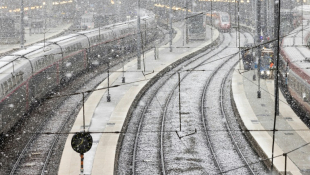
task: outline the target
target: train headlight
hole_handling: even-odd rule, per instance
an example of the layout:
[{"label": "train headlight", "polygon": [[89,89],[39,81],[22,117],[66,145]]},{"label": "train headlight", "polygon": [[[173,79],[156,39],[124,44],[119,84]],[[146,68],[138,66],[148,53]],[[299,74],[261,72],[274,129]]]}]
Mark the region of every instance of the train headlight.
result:
[{"label": "train headlight", "polygon": [[270,75],[270,71],[265,72],[268,74],[266,75]]},{"label": "train headlight", "polygon": [[261,71],[261,75],[264,75],[264,71]]}]

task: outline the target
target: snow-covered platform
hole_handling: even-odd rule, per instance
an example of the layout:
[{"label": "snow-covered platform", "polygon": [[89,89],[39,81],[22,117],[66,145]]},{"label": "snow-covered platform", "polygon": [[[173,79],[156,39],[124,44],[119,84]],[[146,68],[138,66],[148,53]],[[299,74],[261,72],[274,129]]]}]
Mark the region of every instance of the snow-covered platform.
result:
[{"label": "snow-covered platform", "polygon": [[[62,34],[71,27],[72,23],[67,23],[54,28],[47,28],[45,32],[45,37],[46,41],[54,37],[60,36]],[[44,42],[44,33],[31,34],[30,36],[29,28],[25,28],[25,40],[24,47],[26,47],[39,42]],[[0,55],[11,51],[20,49],[20,44],[0,44]]]},{"label": "snow-covered platform", "polygon": [[[151,50],[145,54],[145,74],[142,73],[143,65],[141,70],[137,71],[137,59],[132,60],[124,66],[126,83],[122,83],[123,72],[122,68],[117,71],[110,74],[110,86],[116,85],[120,85],[118,88],[110,88],[111,102],[106,102],[107,90],[94,91],[85,103],[85,111],[86,125],[89,132],[104,132],[100,133],[92,134],[94,142],[92,149],[84,155],[84,174],[101,175],[114,174],[114,167],[117,150],[116,150],[120,133],[108,133],[110,132],[121,131],[123,125],[131,105],[142,88],[147,84],[150,79],[154,77],[162,70],[173,63],[183,58],[188,55],[208,46],[219,39],[219,34],[217,30],[215,31],[211,42],[210,38],[206,41],[191,42],[183,47],[182,23],[178,23],[174,25],[174,27],[177,33],[173,41],[173,52],[169,52],[169,44],[164,45],[159,47],[159,58],[155,60],[154,57],[154,50]],[[59,168],[58,174],[63,175],[79,174],[80,170],[80,158],[78,153],[74,152],[71,146],[71,140],[73,135],[72,134],[68,136],[62,156]],[[78,132],[82,131],[83,121],[82,122],[83,112],[82,109],[79,113],[73,126],[71,132]],[[107,80],[104,80],[97,88],[107,87]]]},{"label": "snow-covered platform", "polygon": [[[261,98],[257,98],[258,84],[258,77],[254,82],[252,78],[255,70],[244,72],[244,70],[238,70],[240,66],[236,66],[232,79],[232,95],[236,110],[239,114],[241,120],[243,130],[250,130],[244,132],[252,143],[260,156],[262,157],[265,163],[269,166],[271,165],[273,132],[272,134],[274,120],[274,79],[261,79]],[[284,153],[288,153],[287,166],[287,172],[296,175],[307,173],[310,171],[310,145],[304,145],[310,142],[309,129],[299,118],[293,111],[280,90],[280,114],[276,120],[276,128],[277,130],[275,136],[274,157],[274,169],[279,172],[284,174],[285,168],[285,160]]]}]

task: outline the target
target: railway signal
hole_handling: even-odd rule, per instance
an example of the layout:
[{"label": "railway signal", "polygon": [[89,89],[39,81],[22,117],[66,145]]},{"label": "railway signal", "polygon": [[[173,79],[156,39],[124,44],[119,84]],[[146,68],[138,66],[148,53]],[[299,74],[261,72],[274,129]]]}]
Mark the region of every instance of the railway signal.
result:
[{"label": "railway signal", "polygon": [[84,153],[88,152],[91,148],[93,143],[92,135],[91,137],[90,133],[83,131],[85,132],[80,132],[73,135],[71,142],[71,146],[75,152],[80,153],[81,161],[81,169],[80,171],[82,175],[84,171],[83,162],[84,164]]}]

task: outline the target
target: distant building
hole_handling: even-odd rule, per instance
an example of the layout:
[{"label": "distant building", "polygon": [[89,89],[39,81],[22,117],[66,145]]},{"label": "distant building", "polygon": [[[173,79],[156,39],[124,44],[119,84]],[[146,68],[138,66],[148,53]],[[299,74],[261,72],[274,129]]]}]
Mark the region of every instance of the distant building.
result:
[{"label": "distant building", "polygon": [[9,43],[7,44],[14,43],[18,43],[19,41],[19,37],[18,33],[15,28],[15,22],[14,18],[3,16],[1,17],[0,18],[0,43],[3,44]]}]

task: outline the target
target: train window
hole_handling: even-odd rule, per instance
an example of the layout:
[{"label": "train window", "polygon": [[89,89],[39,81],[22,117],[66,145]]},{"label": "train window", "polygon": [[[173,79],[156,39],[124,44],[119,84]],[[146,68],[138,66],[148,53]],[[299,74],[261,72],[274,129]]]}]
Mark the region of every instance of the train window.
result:
[{"label": "train window", "polygon": [[11,90],[13,86],[12,79],[11,78],[7,80],[8,84],[8,88]]},{"label": "train window", "polygon": [[17,83],[19,83],[23,81],[23,77],[22,73],[18,75],[17,78]]},{"label": "train window", "polygon": [[6,93],[9,91],[8,86],[8,84],[6,80],[3,84],[5,92]]},{"label": "train window", "polygon": [[300,94],[299,91],[300,93],[299,84],[299,83],[300,82],[296,81],[296,90],[298,94]]},{"label": "train window", "polygon": [[2,83],[1,85],[1,94],[4,95],[5,93],[4,87]]},{"label": "train window", "polygon": [[291,84],[294,90],[296,88],[295,79],[293,76],[291,79]]},{"label": "train window", "polygon": [[17,83],[16,76],[12,75],[12,79],[13,87],[15,87]]}]

